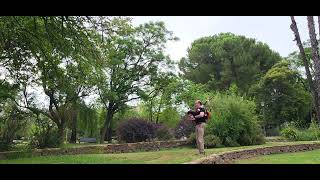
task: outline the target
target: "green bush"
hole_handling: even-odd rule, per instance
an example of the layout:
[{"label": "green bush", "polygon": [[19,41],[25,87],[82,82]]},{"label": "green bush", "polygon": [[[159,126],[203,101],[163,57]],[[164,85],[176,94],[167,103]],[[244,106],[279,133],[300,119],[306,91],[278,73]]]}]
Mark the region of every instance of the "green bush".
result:
[{"label": "green bush", "polygon": [[312,134],[314,134],[318,139],[320,136],[320,128],[316,121],[312,121],[312,123],[311,123],[309,128],[308,131],[309,132]]},{"label": "green bush", "polygon": [[41,148],[39,149],[46,148],[51,148],[60,147],[62,144],[61,140],[59,135],[58,128],[51,120],[44,116],[38,116],[34,121],[34,123],[31,130],[32,136],[30,139],[28,146],[30,148]]},{"label": "green bush", "polygon": [[33,148],[41,148],[39,149],[46,148],[52,148],[59,147],[61,145],[58,133],[57,131],[51,131],[45,134],[41,133],[39,133],[35,134],[34,139],[33,137],[30,143],[30,146]]},{"label": "green bush", "polygon": [[280,133],[282,134],[280,135],[288,139],[292,140],[296,140],[298,136],[298,130],[292,127],[287,127],[283,129],[282,129]]},{"label": "green bush", "polygon": [[317,140],[319,139],[319,135],[318,135],[307,130],[305,131],[298,131],[297,134],[296,140],[303,141],[310,141]]},{"label": "green bush", "polygon": [[211,110],[212,114],[212,118],[208,122],[205,132],[216,136],[220,138],[222,144],[226,146],[236,146],[253,145],[260,144],[264,143],[264,139],[255,109],[255,104],[253,101],[244,99],[244,98],[239,96],[234,93],[224,94],[217,93],[209,103],[207,106]]},{"label": "green bush", "polygon": [[10,102],[11,103],[7,103],[5,107],[1,108],[0,109],[0,151],[6,151],[11,150],[14,145],[13,140],[20,139],[22,135],[26,135],[27,130],[29,125],[28,121],[31,116],[32,115],[21,111],[20,111],[18,107]]},{"label": "green bush", "polygon": [[308,141],[319,140],[320,138],[320,129],[316,122],[314,121],[313,120],[308,129],[304,129],[300,130],[295,127],[295,125],[291,124],[285,124],[283,129],[281,131],[281,135],[286,138],[290,140],[297,141]]},{"label": "green bush", "polygon": [[[222,145],[220,140],[217,136],[210,134],[204,136],[204,144],[205,148],[212,148],[217,147],[221,147],[224,145]],[[188,144],[194,147],[197,147],[196,142],[196,137],[195,133],[194,133],[190,134],[190,135],[188,139]]]},{"label": "green bush", "polygon": [[32,148],[41,148],[39,149],[46,148],[52,148],[59,147],[61,144],[58,131],[55,127],[55,129],[50,129],[50,128],[43,131],[39,131],[35,133],[33,138],[31,140],[29,146]]},{"label": "green bush", "polygon": [[207,135],[204,137],[205,147],[207,148],[220,147],[222,146],[220,138],[214,135],[209,135],[211,134]]},{"label": "green bush", "polygon": [[224,143],[222,143],[226,146],[230,147],[234,147],[241,146],[239,143],[230,137],[226,137],[224,140]]}]

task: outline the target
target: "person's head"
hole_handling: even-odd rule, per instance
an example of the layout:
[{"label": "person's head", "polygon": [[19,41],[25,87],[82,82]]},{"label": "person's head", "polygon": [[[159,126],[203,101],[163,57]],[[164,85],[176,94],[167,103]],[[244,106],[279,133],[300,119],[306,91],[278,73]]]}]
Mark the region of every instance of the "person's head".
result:
[{"label": "person's head", "polygon": [[200,100],[196,100],[195,103],[195,108],[200,108],[202,106],[202,102]]}]

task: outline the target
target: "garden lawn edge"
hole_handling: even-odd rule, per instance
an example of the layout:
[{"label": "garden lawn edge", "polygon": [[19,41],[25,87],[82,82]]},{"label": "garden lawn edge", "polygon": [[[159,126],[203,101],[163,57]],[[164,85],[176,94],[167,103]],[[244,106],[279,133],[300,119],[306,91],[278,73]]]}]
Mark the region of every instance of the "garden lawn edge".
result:
[{"label": "garden lawn edge", "polygon": [[55,155],[65,155],[88,154],[96,154],[119,153],[135,152],[146,151],[158,151],[162,149],[177,147],[185,145],[189,142],[185,140],[173,140],[171,141],[165,141],[143,142],[134,143],[112,144],[108,144],[90,145],[78,147],[59,148],[36,149],[28,151],[14,151],[0,152],[0,159],[12,159],[16,158],[27,157]]},{"label": "garden lawn edge", "polygon": [[314,143],[300,144],[286,145],[274,146],[257,148],[241,150],[234,150],[215,154],[204,157],[191,162],[185,163],[186,164],[228,164],[233,163],[234,160],[244,159],[258,156],[263,155],[275,154],[284,153],[298,152],[305,151],[309,151],[317,149],[320,149],[320,142],[312,142]]}]

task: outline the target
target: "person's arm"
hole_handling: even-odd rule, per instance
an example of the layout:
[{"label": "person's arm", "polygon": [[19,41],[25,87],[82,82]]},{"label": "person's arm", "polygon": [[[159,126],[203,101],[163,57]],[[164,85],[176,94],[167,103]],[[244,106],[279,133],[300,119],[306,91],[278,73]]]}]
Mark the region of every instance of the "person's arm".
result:
[{"label": "person's arm", "polygon": [[200,118],[204,116],[205,114],[205,113],[201,111],[199,115],[193,116],[196,118]]},{"label": "person's arm", "polygon": [[189,120],[194,121],[195,119],[193,115],[189,115]]},{"label": "person's arm", "polygon": [[197,119],[197,118],[201,118],[205,116],[205,109],[204,108],[200,108],[200,112],[199,115],[197,115],[193,116]]},{"label": "person's arm", "polygon": [[191,110],[187,112],[188,117],[189,118],[187,119],[192,121],[196,119],[194,117],[195,113],[195,112]]}]

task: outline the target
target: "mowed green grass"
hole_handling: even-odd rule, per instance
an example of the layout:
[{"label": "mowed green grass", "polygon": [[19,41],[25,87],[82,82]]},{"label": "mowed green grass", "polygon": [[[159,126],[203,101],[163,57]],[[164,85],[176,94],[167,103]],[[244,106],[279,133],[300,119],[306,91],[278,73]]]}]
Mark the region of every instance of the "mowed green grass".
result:
[{"label": "mowed green grass", "polygon": [[[104,163],[111,164],[176,164],[188,162],[204,156],[197,155],[197,150],[194,148],[184,147],[179,148],[175,148],[158,151],[148,152],[135,152],[131,153],[111,154],[93,154],[71,155],[51,156],[47,156],[24,158],[4,160],[0,160],[0,163],[19,163],[44,164],[50,164],[54,163],[63,164],[106,164]],[[206,150],[207,154],[219,153],[224,151],[240,149],[244,149],[246,147],[236,147],[232,148],[222,148],[208,149]]]},{"label": "mowed green grass", "polygon": [[[185,147],[181,147],[179,148],[175,148],[158,151],[148,152],[120,153],[122,154],[94,154],[72,155],[48,156],[33,157],[25,158],[12,159],[0,160],[0,164],[177,164],[189,162],[205,156],[197,155],[197,151],[195,148]],[[207,155],[230,151],[236,150],[247,149],[251,149],[261,147],[283,145],[290,144],[294,144],[311,143],[310,142],[303,141],[305,142],[273,142],[267,143],[263,145],[249,146],[235,147],[219,148],[207,149],[206,151]]]},{"label": "mowed green grass", "polygon": [[303,152],[290,153],[282,154],[276,154],[270,155],[260,156],[253,158],[236,161],[235,163],[240,164],[320,164],[320,149],[316,150]]}]

